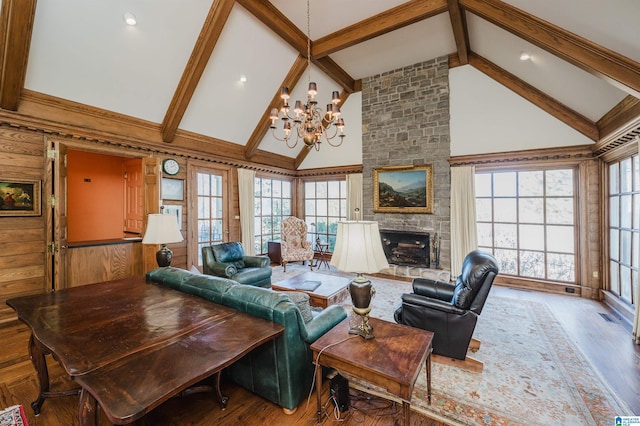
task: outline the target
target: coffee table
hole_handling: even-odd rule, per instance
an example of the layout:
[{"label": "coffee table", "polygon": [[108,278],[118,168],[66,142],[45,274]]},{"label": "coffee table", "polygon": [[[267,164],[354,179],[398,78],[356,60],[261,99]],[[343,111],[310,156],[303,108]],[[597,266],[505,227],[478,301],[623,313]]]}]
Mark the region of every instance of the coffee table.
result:
[{"label": "coffee table", "polygon": [[[310,306],[325,308],[330,305],[337,304],[343,301],[349,294],[347,287],[351,280],[346,278],[312,272],[306,272],[271,285],[275,291],[302,291],[306,293],[310,296]],[[322,284],[312,291],[301,290],[298,286],[302,285],[306,281],[318,281]]]},{"label": "coffee table", "polygon": [[[414,386],[422,367],[426,364],[428,400],[431,404],[431,359],[433,332],[393,323],[370,317],[369,323],[373,326],[374,338],[366,340],[357,335],[348,334],[350,318],[347,318],[312,344],[313,358],[318,365],[333,368],[348,377],[354,377],[383,388],[391,394],[396,396],[402,401],[404,425],[410,425],[410,403]],[[323,419],[321,398],[322,376],[322,368],[317,368],[316,373],[317,417],[320,424]]]}]

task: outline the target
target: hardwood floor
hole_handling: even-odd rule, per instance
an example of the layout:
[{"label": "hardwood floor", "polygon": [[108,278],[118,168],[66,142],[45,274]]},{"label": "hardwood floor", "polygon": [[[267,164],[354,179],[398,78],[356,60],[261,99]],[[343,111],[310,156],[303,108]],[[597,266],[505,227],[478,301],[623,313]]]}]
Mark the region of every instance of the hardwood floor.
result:
[{"label": "hardwood floor", "polygon": [[[640,346],[633,344],[629,328],[601,303],[575,297],[517,290],[494,286],[492,295],[513,298],[515,303],[522,299],[536,300],[547,304],[568,333],[569,338],[577,344],[606,381],[636,414],[640,414]],[[222,391],[230,397],[228,408],[222,412],[212,394],[203,393],[170,400],[135,424],[144,426],[171,425],[271,425],[275,424],[298,425],[316,425],[316,407],[314,394],[307,405],[304,401],[293,415],[285,415],[279,407],[231,383],[223,382]],[[0,341],[2,345],[0,352],[0,408],[16,404],[24,404],[30,426],[77,425],[77,396],[46,400],[40,416],[35,417],[29,405],[37,395],[38,383],[27,352],[29,333],[28,328],[17,320],[12,310],[0,308]],[[351,408],[340,422],[334,418],[333,406],[327,405],[328,419],[324,420],[324,425],[341,423],[347,425],[388,425],[401,424],[401,406],[351,390]],[[75,384],[66,379],[63,371],[54,360],[49,360],[52,389],[73,388]],[[428,426],[438,426],[442,424],[413,412],[411,425]],[[328,381],[324,386],[323,402],[329,400]],[[100,424],[110,424],[104,417]]]}]

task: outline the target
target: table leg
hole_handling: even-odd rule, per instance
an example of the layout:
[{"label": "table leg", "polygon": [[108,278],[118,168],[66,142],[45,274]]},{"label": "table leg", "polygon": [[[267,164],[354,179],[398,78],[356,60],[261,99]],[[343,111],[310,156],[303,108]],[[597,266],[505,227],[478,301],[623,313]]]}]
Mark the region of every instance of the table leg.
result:
[{"label": "table leg", "polygon": [[99,424],[99,414],[97,401],[95,399],[86,389],[82,389],[80,393],[78,417],[80,426],[94,426]]},{"label": "table leg", "polygon": [[317,419],[318,423],[322,423],[323,418],[322,409],[321,395],[322,389],[322,367],[319,365],[317,365],[316,370],[316,386],[317,408]]},{"label": "table leg", "polygon": [[220,387],[220,382],[221,372],[217,372],[215,375],[215,388],[216,394],[221,405],[221,409],[224,410],[226,409],[227,403],[229,399],[228,396],[224,396],[221,392]]},{"label": "table leg", "polygon": [[410,403],[406,401],[403,401],[402,405],[403,417],[403,422],[404,426],[410,426]]},{"label": "table leg", "polygon": [[49,379],[47,366],[45,356],[40,346],[32,334],[31,334],[29,342],[29,352],[32,363],[36,371],[39,383],[40,390],[38,398],[30,404],[33,410],[35,415],[38,416],[45,399],[45,394],[49,393]]},{"label": "table leg", "polygon": [[431,405],[432,396],[431,379],[431,357],[432,349],[430,349],[426,359],[426,364],[427,384],[427,388],[428,404]]}]

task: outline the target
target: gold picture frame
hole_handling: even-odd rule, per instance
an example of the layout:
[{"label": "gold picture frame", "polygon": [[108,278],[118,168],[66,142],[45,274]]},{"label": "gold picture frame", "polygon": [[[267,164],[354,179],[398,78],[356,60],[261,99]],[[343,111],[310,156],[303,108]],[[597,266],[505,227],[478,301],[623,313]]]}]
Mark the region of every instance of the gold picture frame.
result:
[{"label": "gold picture frame", "polygon": [[41,180],[22,180],[4,179],[0,178],[0,217],[19,216],[41,216]]},{"label": "gold picture frame", "polygon": [[373,170],[374,194],[374,213],[414,213],[433,214],[434,197],[433,192],[433,175],[432,164],[416,166],[398,166],[378,168]]}]

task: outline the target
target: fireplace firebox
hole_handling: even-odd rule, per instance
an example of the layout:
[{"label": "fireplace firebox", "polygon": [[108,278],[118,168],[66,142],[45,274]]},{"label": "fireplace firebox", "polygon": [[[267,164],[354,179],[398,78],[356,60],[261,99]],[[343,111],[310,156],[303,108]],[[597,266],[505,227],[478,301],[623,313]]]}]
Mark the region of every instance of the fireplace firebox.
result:
[{"label": "fireplace firebox", "polygon": [[406,231],[384,230],[380,230],[380,233],[383,247],[388,263],[397,265],[410,266],[425,268],[430,268],[430,234],[426,233]]}]

